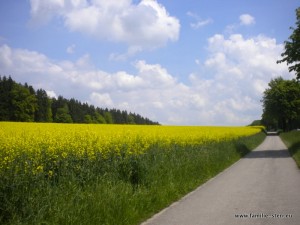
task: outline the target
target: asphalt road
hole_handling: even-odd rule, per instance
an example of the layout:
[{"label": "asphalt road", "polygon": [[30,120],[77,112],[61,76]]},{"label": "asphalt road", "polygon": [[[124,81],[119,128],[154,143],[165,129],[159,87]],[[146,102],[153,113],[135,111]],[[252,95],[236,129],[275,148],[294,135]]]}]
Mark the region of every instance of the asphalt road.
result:
[{"label": "asphalt road", "polygon": [[269,224],[276,225],[300,225],[300,171],[286,149],[286,147],[278,136],[268,136],[261,145],[252,152],[223,172],[180,200],[145,222],[141,225],[245,225]]}]

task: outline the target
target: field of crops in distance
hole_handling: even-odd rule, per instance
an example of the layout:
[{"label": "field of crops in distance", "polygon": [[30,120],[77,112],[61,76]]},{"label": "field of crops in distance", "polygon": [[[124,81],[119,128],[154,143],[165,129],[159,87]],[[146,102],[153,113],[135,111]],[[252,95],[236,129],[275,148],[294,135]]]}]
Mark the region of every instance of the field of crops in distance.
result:
[{"label": "field of crops in distance", "polygon": [[171,146],[199,145],[211,142],[216,142],[232,140],[244,136],[249,136],[261,131],[261,127],[212,127],[190,126],[148,126],[126,125],[96,125],[74,124],[32,123],[22,123],[2,122],[0,125],[0,155],[3,160],[0,165],[0,169],[7,167],[13,162],[15,158],[21,155],[31,155],[31,162],[40,170],[44,167],[43,162],[39,162],[41,154],[45,154],[54,159],[66,158],[69,155],[80,157],[88,157],[91,161],[98,155],[104,158],[111,154],[141,154],[146,152],[150,146],[157,145],[163,146],[166,150]]},{"label": "field of crops in distance", "polygon": [[[261,132],[262,127],[212,127],[190,126],[158,126],[112,125],[65,124],[0,122],[0,203],[0,223],[15,224],[40,224],[43,220],[50,224],[134,224],[153,212],[192,188],[196,184],[190,184],[177,187],[171,179],[177,180],[179,185],[190,181],[181,181],[177,176],[178,172],[183,178],[190,174],[193,182],[197,183],[208,178],[240,157],[241,150],[236,146],[246,147],[240,140],[257,135]],[[175,193],[164,202],[160,202],[164,197],[150,196],[154,209],[145,196],[153,192],[161,191],[157,188],[166,189],[169,184]],[[119,192],[130,194],[121,203],[123,197],[108,192],[120,188]],[[131,198],[144,199],[147,204],[142,206],[137,203],[133,203]],[[92,199],[97,199],[98,207],[89,205],[92,201],[88,196],[87,192],[92,195]],[[80,219],[76,214],[83,216],[86,215],[87,221]],[[95,194],[95,189],[100,188],[102,194]],[[63,200],[55,198],[64,192]],[[108,188],[104,190],[104,182]],[[132,208],[125,204],[132,204]],[[144,194],[141,190],[147,190]],[[169,190],[168,195],[173,193]],[[93,215],[89,214],[94,210]]]}]

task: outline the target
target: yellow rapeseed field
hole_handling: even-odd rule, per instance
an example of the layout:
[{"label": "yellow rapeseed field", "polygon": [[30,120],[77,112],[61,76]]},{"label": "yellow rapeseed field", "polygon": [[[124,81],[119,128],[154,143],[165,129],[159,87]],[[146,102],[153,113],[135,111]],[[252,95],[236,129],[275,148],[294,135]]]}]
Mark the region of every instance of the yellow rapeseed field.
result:
[{"label": "yellow rapeseed field", "polygon": [[150,215],[161,209],[226,168],[252,149],[263,139],[264,135],[260,133],[262,127],[221,127],[117,125],[34,123],[0,122],[0,224],[40,224],[44,223],[55,224],[137,224]]},{"label": "yellow rapeseed field", "polygon": [[46,163],[42,157],[46,155],[48,159],[53,161],[60,160],[70,156],[80,158],[84,157],[93,160],[96,156],[107,157],[110,153],[119,154],[141,154],[146,152],[151,146],[158,145],[166,150],[174,145],[183,146],[187,145],[191,146],[204,144],[208,142],[217,142],[234,139],[239,137],[252,135],[261,131],[261,127],[214,127],[192,126],[150,126],[128,125],[98,125],[76,124],[31,123],[0,122],[0,170],[9,168],[12,163],[26,155],[26,160],[31,159],[26,163],[33,173],[46,172],[51,176],[52,171],[43,171]]}]

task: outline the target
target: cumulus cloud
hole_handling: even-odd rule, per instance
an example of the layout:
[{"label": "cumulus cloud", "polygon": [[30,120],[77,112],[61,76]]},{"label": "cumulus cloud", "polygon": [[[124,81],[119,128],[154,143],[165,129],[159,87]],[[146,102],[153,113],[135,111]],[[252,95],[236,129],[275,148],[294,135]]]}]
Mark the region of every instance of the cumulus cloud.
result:
[{"label": "cumulus cloud", "polygon": [[62,95],[68,98],[74,97],[100,107],[113,107],[135,112],[165,124],[216,125],[245,125],[255,119],[259,119],[261,114],[261,105],[260,101],[262,94],[271,78],[282,76],[286,78],[292,78],[293,74],[288,73],[287,65],[281,64],[275,64],[283,49],[283,45],[276,43],[275,39],[260,35],[252,38],[246,38],[239,34],[234,34],[227,37],[217,34],[208,39],[207,44],[208,58],[196,61],[202,72],[191,73],[188,78],[188,82],[184,83],[179,80],[160,64],[150,64],[143,60],[138,60],[133,63],[134,73],[129,73],[125,71],[107,72],[95,67],[87,54],[74,61],[55,61],[40,53],[23,49],[14,49],[7,45],[0,46],[0,67],[3,75],[11,75],[19,82],[27,82],[37,88],[46,89],[48,94],[53,96]]},{"label": "cumulus cloud", "polygon": [[236,33],[236,30],[241,27],[243,26],[247,26],[254,25],[255,23],[255,18],[249,14],[243,14],[239,16],[239,23],[229,24],[231,25],[226,26],[225,32],[231,34]]},{"label": "cumulus cloud", "polygon": [[286,73],[286,66],[282,64],[276,64],[277,61],[283,48],[282,44],[277,44],[275,39],[260,35],[252,38],[246,39],[240,34],[233,34],[227,39],[222,35],[215,35],[208,40],[208,48],[211,56],[205,62],[206,66],[213,68],[219,76],[229,74],[236,79],[247,78],[245,77],[256,78],[274,77]]},{"label": "cumulus cloud", "polygon": [[288,80],[294,76],[288,72],[286,65],[275,64],[283,49],[282,44],[277,44],[275,39],[260,35],[255,37],[246,39],[240,34],[235,34],[231,35],[227,38],[219,34],[217,34],[208,39],[208,46],[209,56],[203,64],[203,69],[206,73],[211,75],[210,81],[202,77],[202,74],[192,74],[190,77],[191,82],[199,88],[200,87],[199,91],[205,90],[209,104],[205,105],[212,111],[211,117],[213,121],[220,121],[224,120],[233,123],[246,123],[256,118],[260,119],[261,109],[260,99],[270,80],[278,76],[282,76]]},{"label": "cumulus cloud", "polygon": [[105,107],[112,108],[114,105],[109,93],[105,93],[101,94],[101,93],[94,92],[90,95],[90,99],[94,104],[102,106],[103,108]]},{"label": "cumulus cloud", "polygon": [[252,16],[248,14],[243,14],[239,17],[240,21],[240,24],[243,25],[247,26],[250,25],[255,24],[255,18]]},{"label": "cumulus cloud", "polygon": [[153,49],[164,46],[170,41],[177,41],[179,37],[180,24],[178,19],[169,15],[164,6],[160,4],[155,0],[141,0],[138,4],[134,4],[131,0],[93,0],[89,1],[85,0],[30,0],[31,6],[31,24],[40,25],[44,25],[56,17],[63,20],[65,26],[69,31],[78,32],[98,38],[110,41],[125,43],[131,48],[128,51],[132,53],[132,49],[138,50]]},{"label": "cumulus cloud", "polygon": [[39,26],[44,25],[50,21],[55,15],[56,12],[61,12],[65,5],[65,1],[63,0],[39,1],[41,0],[30,0],[31,9],[30,13],[31,13],[32,18],[29,22],[31,26]]}]

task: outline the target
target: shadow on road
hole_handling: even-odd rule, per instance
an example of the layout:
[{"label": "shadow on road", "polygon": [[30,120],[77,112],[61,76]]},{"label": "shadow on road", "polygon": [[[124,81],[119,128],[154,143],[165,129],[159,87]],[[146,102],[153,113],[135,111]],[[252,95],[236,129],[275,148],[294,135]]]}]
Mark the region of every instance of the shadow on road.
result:
[{"label": "shadow on road", "polygon": [[250,153],[243,157],[246,158],[250,159],[255,158],[286,158],[291,157],[288,151],[289,150],[264,150],[260,151],[254,151]]}]

